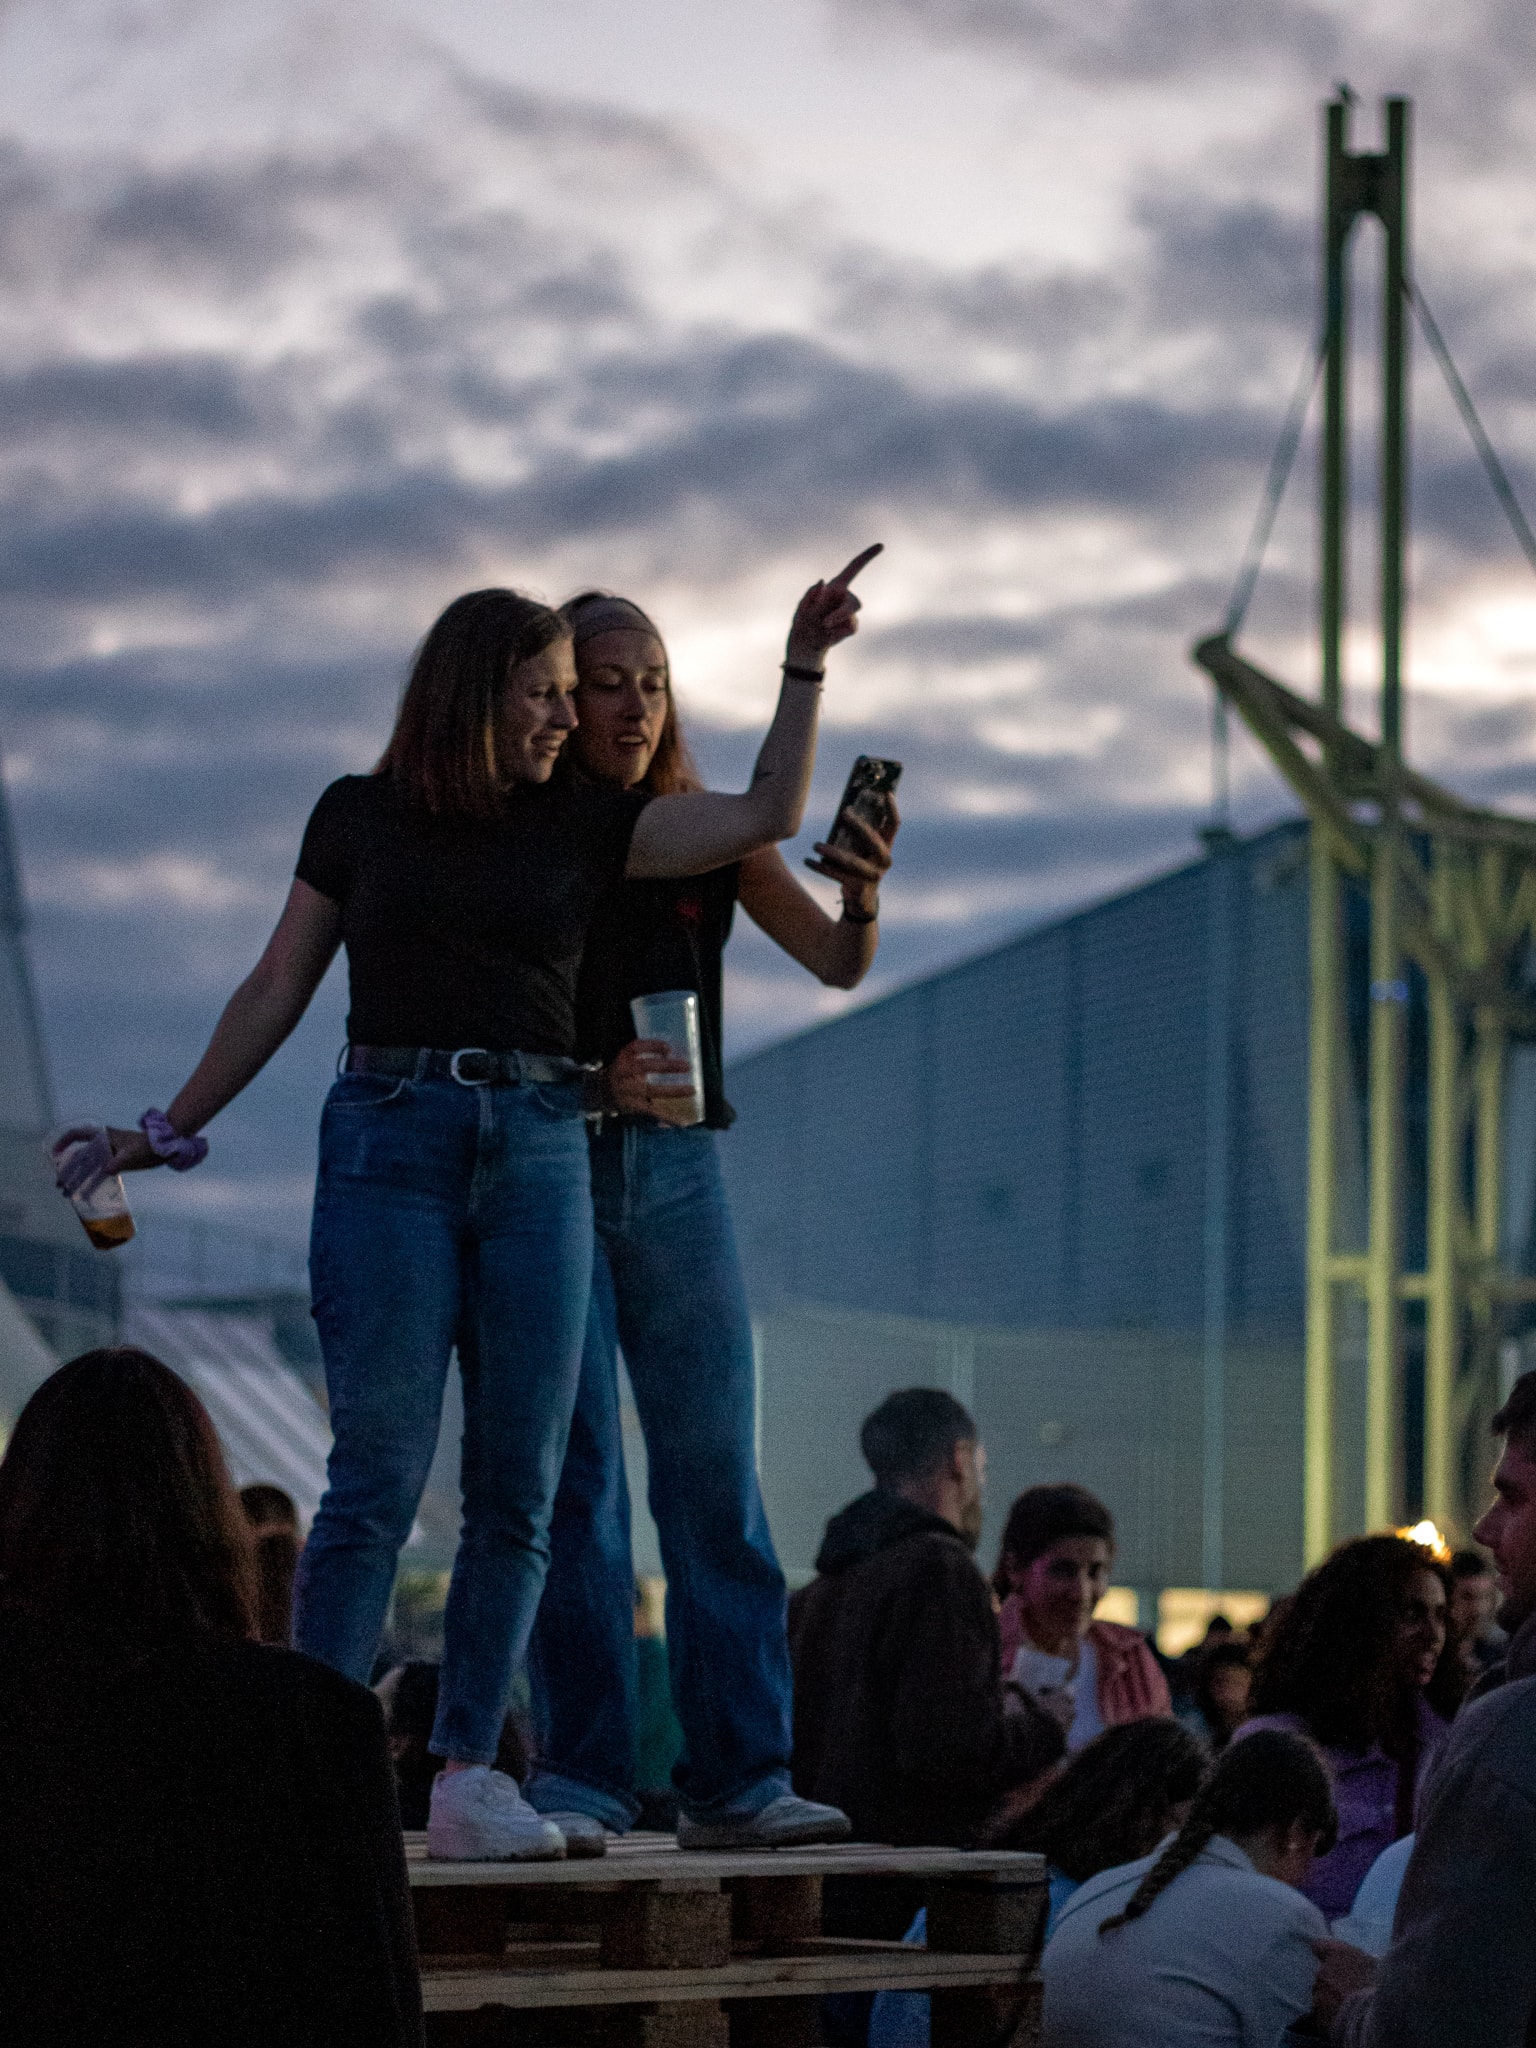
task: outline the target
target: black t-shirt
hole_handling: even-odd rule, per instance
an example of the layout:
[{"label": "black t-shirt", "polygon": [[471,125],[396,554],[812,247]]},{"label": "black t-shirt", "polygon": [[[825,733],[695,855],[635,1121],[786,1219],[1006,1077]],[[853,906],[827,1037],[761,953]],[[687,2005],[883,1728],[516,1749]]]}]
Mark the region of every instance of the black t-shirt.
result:
[{"label": "black t-shirt", "polygon": [[699,997],[702,1060],[705,1086],[706,1125],[726,1129],[735,1117],[723,1094],[721,973],[723,949],[730,933],[738,889],[739,865],[732,864],[695,878],[629,881],[606,898],[593,918],[577,992],[578,1045],[581,1058],[609,1061],[636,1036],[629,1007],[631,997],[671,990],[693,990]]},{"label": "black t-shirt", "polygon": [[570,1055],[576,1051],[575,988],[588,926],[600,901],[620,884],[632,833],[647,796],[558,774],[548,783],[518,785],[496,821],[435,817],[406,803],[383,776],[344,776],[323,792],[306,828],[296,876],[340,905],[350,972],[349,1038],[353,1043]]}]

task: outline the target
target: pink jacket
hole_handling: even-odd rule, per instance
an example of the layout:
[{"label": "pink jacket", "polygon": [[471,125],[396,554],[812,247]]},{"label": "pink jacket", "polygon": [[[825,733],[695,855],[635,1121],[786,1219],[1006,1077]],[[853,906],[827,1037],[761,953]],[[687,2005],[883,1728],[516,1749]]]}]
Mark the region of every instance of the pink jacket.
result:
[{"label": "pink jacket", "polygon": [[[1145,1638],[1132,1627],[1101,1621],[1093,1621],[1086,1632],[1095,1649],[1097,1669],[1096,1695],[1099,1715],[1106,1727],[1146,1718],[1171,1717],[1172,1711],[1168,1685]],[[1002,1673],[1007,1676],[1024,1635],[1019,1596],[1011,1594],[1002,1604],[999,1614]]]}]

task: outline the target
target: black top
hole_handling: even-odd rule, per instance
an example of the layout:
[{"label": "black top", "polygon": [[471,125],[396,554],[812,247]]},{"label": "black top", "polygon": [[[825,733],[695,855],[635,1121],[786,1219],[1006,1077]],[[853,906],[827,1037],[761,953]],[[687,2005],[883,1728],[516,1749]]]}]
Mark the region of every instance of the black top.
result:
[{"label": "black top", "polygon": [[732,926],[739,881],[738,863],[689,879],[631,881],[609,895],[598,908],[590,928],[576,999],[579,1056],[607,1062],[636,1036],[629,1007],[631,997],[673,990],[693,990],[699,997],[706,1125],[722,1130],[735,1120],[724,1095],[722,1068],[722,954]]},{"label": "black top", "polygon": [[518,785],[497,821],[435,817],[407,804],[382,776],[344,776],[323,792],[307,826],[296,872],[299,879],[339,904],[350,972],[349,1039],[356,1044],[465,1048],[570,1056],[576,1050],[575,987],[588,926],[598,902],[621,881],[635,823],[648,797],[558,774],[547,783]]},{"label": "black top", "polygon": [[368,1690],[293,1652],[203,1637],[140,1654],[108,1653],[64,1629],[4,1616],[0,1621],[0,2039],[65,2048],[421,2048],[422,2019],[405,1863],[381,1708]]}]

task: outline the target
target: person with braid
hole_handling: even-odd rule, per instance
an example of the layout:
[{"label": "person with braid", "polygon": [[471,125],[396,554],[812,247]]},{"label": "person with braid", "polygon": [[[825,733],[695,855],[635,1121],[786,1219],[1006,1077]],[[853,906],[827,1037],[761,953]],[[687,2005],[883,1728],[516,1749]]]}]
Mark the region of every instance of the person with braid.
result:
[{"label": "person with braid", "polygon": [[1102,1873],[1081,1886],[1063,1908],[1042,1960],[1044,1995],[1042,2048],[1250,2048],[1281,2048],[1287,2029],[1309,2012],[1319,1960],[1312,1944],[1328,1937],[1322,1914],[1298,1889],[1315,1855],[1331,1846],[1337,1821],[1327,1763],[1309,1739],[1268,1729],[1228,1747],[1199,1791],[1182,1826],[1151,1855]]},{"label": "person with braid", "polygon": [[[1046,1858],[1049,1893],[1047,1938],[1067,1901],[1092,1877],[1151,1852],[1185,1820],[1205,1774],[1208,1753],[1197,1737],[1174,1719],[1135,1720],[1107,1730],[1067,1762],[1019,1814],[1009,1813],[987,1830],[985,1847],[1039,1852]],[[867,2048],[931,2048],[930,1997],[923,1992],[883,1991],[876,1995]],[[924,1908],[904,1938],[907,1944],[926,1944],[927,1914]]]}]

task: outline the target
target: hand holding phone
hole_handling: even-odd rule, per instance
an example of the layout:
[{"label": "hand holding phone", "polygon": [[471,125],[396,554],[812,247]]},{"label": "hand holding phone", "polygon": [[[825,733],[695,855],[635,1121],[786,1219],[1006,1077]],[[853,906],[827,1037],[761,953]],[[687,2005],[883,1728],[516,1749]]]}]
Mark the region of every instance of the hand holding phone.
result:
[{"label": "hand holding phone", "polygon": [[891,865],[891,846],[900,822],[893,794],[902,771],[901,762],[862,755],[856,758],[827,840],[816,844],[818,859],[805,861],[809,869],[843,885],[847,903],[849,890],[866,894],[865,908],[872,908],[879,882]]}]

